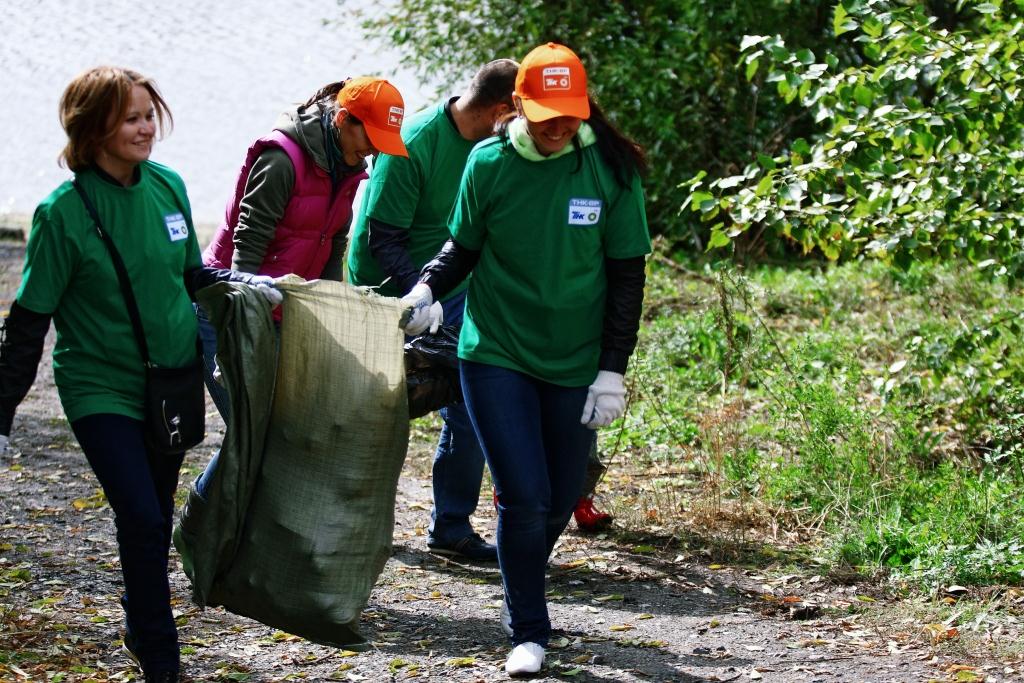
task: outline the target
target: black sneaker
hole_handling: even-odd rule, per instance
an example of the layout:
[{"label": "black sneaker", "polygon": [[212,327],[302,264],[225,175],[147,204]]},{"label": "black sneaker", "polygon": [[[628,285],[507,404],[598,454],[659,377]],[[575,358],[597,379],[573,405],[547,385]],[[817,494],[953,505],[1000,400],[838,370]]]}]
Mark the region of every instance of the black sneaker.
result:
[{"label": "black sneaker", "polygon": [[137,652],[137,645],[131,633],[126,631],[123,641],[122,648],[127,656],[138,666],[141,668],[141,661]]},{"label": "black sneaker", "polygon": [[145,674],[145,683],[179,683],[179,675],[177,671],[159,671]]},{"label": "black sneaker", "polygon": [[[163,670],[159,671],[145,672],[144,679],[146,683],[179,683],[179,673],[175,670]],[[130,632],[126,632],[123,642],[122,648],[130,659],[138,666],[142,668],[141,661],[137,653],[137,644]]]},{"label": "black sneaker", "polygon": [[441,555],[465,558],[476,561],[497,562],[497,546],[486,542],[478,534],[473,533],[451,544],[443,543],[433,540],[428,540],[428,548],[431,552]]}]

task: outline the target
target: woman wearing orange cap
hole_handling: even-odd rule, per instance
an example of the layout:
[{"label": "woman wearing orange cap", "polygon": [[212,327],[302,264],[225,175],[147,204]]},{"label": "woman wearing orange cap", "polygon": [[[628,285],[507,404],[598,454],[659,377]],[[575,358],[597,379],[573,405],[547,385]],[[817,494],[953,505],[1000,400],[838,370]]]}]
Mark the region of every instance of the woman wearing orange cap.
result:
[{"label": "woman wearing orange cap", "polygon": [[[341,281],[353,200],[360,182],[366,178],[366,158],[379,153],[408,156],[400,134],[404,113],[403,97],[391,83],[380,78],[361,77],[324,85],[305,103],[282,113],[273,131],[252,144],[240,169],[225,218],[203,255],[204,265],[273,277],[294,273],[308,280],[324,278]],[[216,334],[202,308],[196,307],[203,342],[207,385],[221,415],[228,420],[229,404],[226,389],[212,378],[216,365]],[[216,465],[216,455],[195,485],[200,496]]]},{"label": "woman wearing orange cap", "polygon": [[[204,264],[275,277],[293,273],[307,279],[327,278],[341,281],[348,226],[352,215],[352,203],[360,181],[366,178],[366,158],[379,152],[407,156],[400,134],[404,111],[403,98],[397,89],[385,79],[361,77],[329,84],[319,89],[307,102],[283,113],[271,133],[255,141],[246,155],[226,210],[225,219],[203,254]],[[211,325],[198,308],[208,365],[212,373],[216,340]],[[222,415],[227,416],[227,397],[223,388],[210,380],[211,393]]]},{"label": "woman wearing orange cap", "polygon": [[623,415],[625,404],[623,375],[636,344],[645,278],[644,261],[651,248],[639,175],[647,169],[642,149],[615,129],[588,96],[585,69],[576,55],[565,46],[549,43],[535,49],[522,61],[514,89],[517,114],[504,122],[497,137],[478,145],[469,158],[458,198],[449,221],[452,237],[435,259],[424,267],[419,282],[403,300],[410,311],[406,332],[417,333],[431,324],[431,303],[472,272],[459,349],[464,396],[495,483],[499,513],[497,544],[505,595],[500,624],[515,645],[505,665],[509,675],[535,674],[542,667],[551,627],[544,597],[546,562],[581,493],[593,431]]}]

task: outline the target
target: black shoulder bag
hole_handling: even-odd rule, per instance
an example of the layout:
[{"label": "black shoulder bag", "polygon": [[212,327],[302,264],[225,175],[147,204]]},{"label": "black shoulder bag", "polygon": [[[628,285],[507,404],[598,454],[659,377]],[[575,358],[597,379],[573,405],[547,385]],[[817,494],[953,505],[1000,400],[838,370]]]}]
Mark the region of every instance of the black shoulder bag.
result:
[{"label": "black shoulder bag", "polygon": [[144,433],[147,447],[160,454],[179,454],[200,443],[205,438],[205,405],[203,367],[200,342],[197,337],[197,357],[194,363],[181,367],[173,368],[158,367],[151,362],[138,308],[125,266],[109,235],[103,228],[97,211],[76,179],[72,184],[80,196],[111,256],[145,368]]}]

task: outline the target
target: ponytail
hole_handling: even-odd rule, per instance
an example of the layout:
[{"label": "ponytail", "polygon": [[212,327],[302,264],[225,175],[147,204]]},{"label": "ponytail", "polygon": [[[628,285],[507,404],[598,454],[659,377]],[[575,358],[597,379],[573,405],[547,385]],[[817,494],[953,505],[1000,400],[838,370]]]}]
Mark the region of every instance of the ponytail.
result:
[{"label": "ponytail", "polygon": [[645,151],[641,145],[618,130],[605,116],[603,111],[592,98],[588,98],[590,102],[590,117],[587,121],[595,133],[598,150],[605,161],[612,169],[619,184],[628,189],[633,174],[645,175],[649,169]]},{"label": "ponytail", "polygon": [[322,87],[302,105],[307,108],[317,103],[327,101],[334,101],[338,93],[342,90],[349,79],[344,80],[328,84]]}]

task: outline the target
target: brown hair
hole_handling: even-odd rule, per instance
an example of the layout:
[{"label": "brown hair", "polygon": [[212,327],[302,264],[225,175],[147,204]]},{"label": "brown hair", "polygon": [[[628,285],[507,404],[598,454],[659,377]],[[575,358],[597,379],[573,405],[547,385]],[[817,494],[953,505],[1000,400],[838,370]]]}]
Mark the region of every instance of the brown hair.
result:
[{"label": "brown hair", "polygon": [[136,84],[146,89],[151,97],[155,111],[161,136],[174,125],[171,113],[154,82],[135,71],[119,67],[101,66],[86,70],[71,81],[62,94],[59,105],[60,122],[68,137],[67,142],[59,157],[59,163],[73,171],[77,171],[87,167],[93,163],[102,144],[114,134],[126,115],[131,102],[131,91]]},{"label": "brown hair", "polygon": [[345,85],[350,79],[347,78],[340,81],[327,84],[319,89],[304,103],[303,107],[307,108],[319,103],[324,103],[335,100],[339,92],[343,89]]},{"label": "brown hair", "polygon": [[[320,105],[327,115],[327,119],[332,127],[334,126],[333,121],[336,114],[339,109],[338,96],[345,86],[351,79],[346,77],[346,79],[328,84],[322,87],[311,96],[301,107],[307,109],[315,105]],[[347,119],[351,125],[362,125],[363,122],[349,112]]]}]

